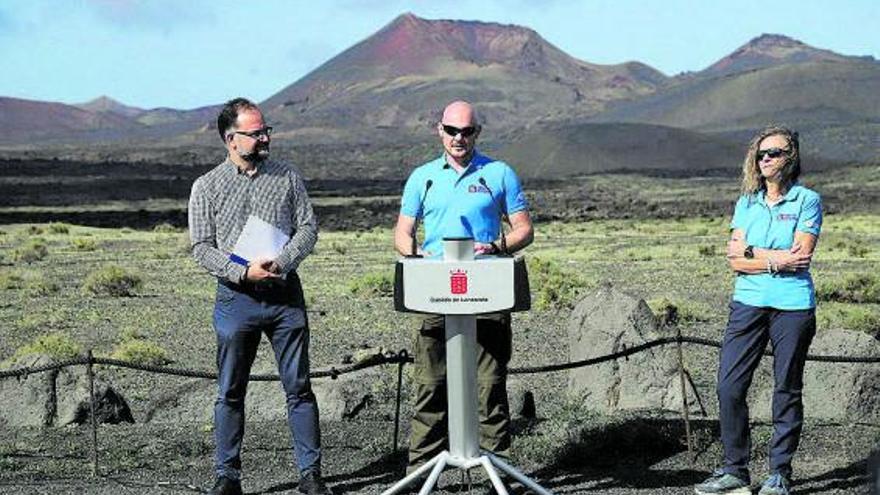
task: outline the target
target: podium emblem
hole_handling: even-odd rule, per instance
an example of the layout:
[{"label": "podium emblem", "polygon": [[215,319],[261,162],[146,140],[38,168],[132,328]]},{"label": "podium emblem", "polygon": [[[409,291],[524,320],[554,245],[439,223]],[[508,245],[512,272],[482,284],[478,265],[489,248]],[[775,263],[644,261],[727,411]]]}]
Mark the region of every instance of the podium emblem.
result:
[{"label": "podium emblem", "polygon": [[450,287],[451,293],[457,295],[462,294],[466,294],[468,290],[468,281],[467,272],[463,270],[454,270],[450,272]]}]

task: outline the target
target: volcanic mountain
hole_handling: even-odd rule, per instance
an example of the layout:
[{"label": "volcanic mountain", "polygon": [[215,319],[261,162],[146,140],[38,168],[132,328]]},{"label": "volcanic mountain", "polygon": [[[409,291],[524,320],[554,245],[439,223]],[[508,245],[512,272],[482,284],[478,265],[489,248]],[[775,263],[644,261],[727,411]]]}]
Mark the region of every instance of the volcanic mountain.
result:
[{"label": "volcanic mountain", "polygon": [[4,123],[0,135],[0,143],[19,143],[30,144],[45,139],[73,139],[99,136],[107,132],[134,132],[141,126],[127,117],[111,112],[96,112],[60,103],[39,101],[4,97],[0,97],[0,114]]},{"label": "volcanic mountain", "polygon": [[556,120],[570,116],[595,114],[611,101],[648,94],[668,79],[663,74],[643,64],[634,62],[607,66],[592,64],[573,58],[549,43],[532,30],[523,27],[471,21],[427,20],[405,13],[370,37],[350,48],[264,102],[271,120],[298,134],[319,133],[335,137],[339,128],[358,129],[367,128],[369,136],[375,137],[377,126],[420,132],[429,129],[446,103],[459,98],[475,102],[489,128],[514,128],[546,120]]},{"label": "volcanic mountain", "polygon": [[764,34],[751,40],[737,49],[729,55],[716,62],[709,67],[701,71],[701,75],[725,75],[789,63],[812,62],[845,62],[854,58],[838,54],[832,51],[816,48],[786,36],[775,34]]},{"label": "volcanic mountain", "polygon": [[880,78],[880,64],[871,57],[852,57],[814,48],[784,36],[764,35],[753,40],[703,71],[680,78],[653,94],[640,99],[620,103],[592,119],[593,122],[654,124],[720,134],[737,142],[743,142],[758,128],[771,124],[786,124],[802,132],[805,147],[824,157],[842,160],[857,160],[875,159],[879,150],[877,138],[880,133]]},{"label": "volcanic mountain", "polygon": [[81,104],[73,105],[79,108],[91,112],[116,114],[126,117],[133,118],[143,113],[143,109],[126,105],[107,96],[101,96],[95,99]]}]

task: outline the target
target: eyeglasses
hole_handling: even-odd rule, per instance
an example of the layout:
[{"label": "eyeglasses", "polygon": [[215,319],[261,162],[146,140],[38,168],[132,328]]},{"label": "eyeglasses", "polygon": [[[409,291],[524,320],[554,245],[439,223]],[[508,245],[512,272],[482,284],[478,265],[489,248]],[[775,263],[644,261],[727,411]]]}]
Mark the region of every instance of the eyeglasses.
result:
[{"label": "eyeglasses", "polygon": [[476,126],[470,126],[462,128],[457,127],[444,124],[441,124],[442,128],[445,133],[451,137],[454,137],[460,133],[463,138],[468,138],[475,134],[480,128]]},{"label": "eyeglasses", "polygon": [[757,151],[756,157],[759,161],[763,159],[765,155],[769,157],[774,159],[779,157],[789,152],[789,149],[774,148],[771,148]]},{"label": "eyeglasses", "polygon": [[267,137],[271,136],[273,129],[270,125],[259,129],[251,131],[233,131],[228,135],[237,134],[243,135],[253,139],[257,140],[263,137]]}]

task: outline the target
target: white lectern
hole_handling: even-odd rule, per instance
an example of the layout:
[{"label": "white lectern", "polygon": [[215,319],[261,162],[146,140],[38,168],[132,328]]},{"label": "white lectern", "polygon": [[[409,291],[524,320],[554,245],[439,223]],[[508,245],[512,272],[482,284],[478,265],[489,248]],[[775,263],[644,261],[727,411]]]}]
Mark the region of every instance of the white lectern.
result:
[{"label": "white lectern", "polygon": [[476,467],[484,468],[499,495],[508,495],[496,468],[500,469],[536,493],[546,495],[551,493],[494,455],[479,450],[479,427],[477,405],[476,315],[501,311],[524,311],[530,309],[530,297],[525,263],[523,257],[474,257],[474,240],[469,238],[444,238],[444,259],[420,258],[403,258],[397,262],[395,277],[395,309],[401,311],[445,315],[449,451],[444,451],[385,491],[382,495],[394,495],[427,474],[429,475],[418,494],[426,495],[433,489],[441,473],[447,466],[467,470]]}]

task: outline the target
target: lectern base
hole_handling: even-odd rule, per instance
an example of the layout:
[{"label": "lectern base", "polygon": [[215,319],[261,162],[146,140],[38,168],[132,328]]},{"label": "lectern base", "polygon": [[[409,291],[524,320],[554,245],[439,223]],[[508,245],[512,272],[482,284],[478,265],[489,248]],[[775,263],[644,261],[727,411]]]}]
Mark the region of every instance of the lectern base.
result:
[{"label": "lectern base", "polygon": [[483,452],[479,457],[467,459],[452,456],[448,451],[443,451],[429,461],[382,493],[382,495],[393,495],[401,492],[408,486],[419,480],[425,473],[430,472],[418,495],[426,495],[432,491],[442,471],[448,466],[466,470],[480,466],[485,470],[498,495],[508,495],[508,492],[499,475],[498,468],[538,495],[552,495],[552,492],[545,489],[510,465],[488,452]]}]

